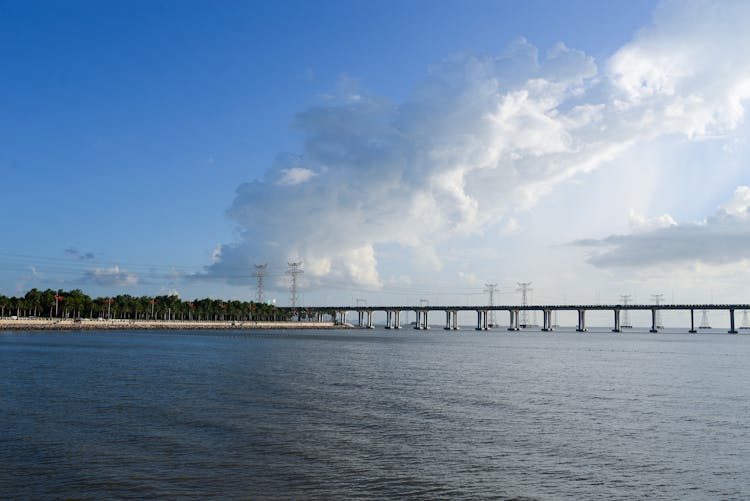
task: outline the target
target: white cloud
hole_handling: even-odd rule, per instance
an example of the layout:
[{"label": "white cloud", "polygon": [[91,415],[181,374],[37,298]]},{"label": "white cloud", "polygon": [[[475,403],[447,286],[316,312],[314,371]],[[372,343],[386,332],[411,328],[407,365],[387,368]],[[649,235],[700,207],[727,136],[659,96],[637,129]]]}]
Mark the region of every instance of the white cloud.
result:
[{"label": "white cloud", "polygon": [[286,169],[282,169],[280,179],[278,180],[278,184],[283,185],[294,185],[304,183],[308,181],[317,174],[309,169],[298,167],[293,167]]},{"label": "white cloud", "polygon": [[675,226],[678,223],[668,214],[647,218],[631,209],[629,213],[629,224],[631,229],[634,233],[652,231],[656,229],[667,228],[671,226]]},{"label": "white cloud", "polygon": [[735,191],[731,199],[720,207],[729,215],[734,217],[745,218],[750,214],[750,187],[746,186],[739,186]]},{"label": "white cloud", "polygon": [[603,239],[592,239],[577,241],[577,245],[593,249],[588,262],[598,267],[608,268],[615,267],[635,267],[646,268],[670,266],[675,268],[682,267],[687,263],[697,266],[721,266],[750,260],[750,221],[747,210],[750,199],[750,190],[742,185],[735,192],[731,199],[703,222],[697,223],[678,224],[668,215],[650,219],[639,217],[641,226],[636,226],[634,233],[627,235],[613,235]]},{"label": "white cloud", "polygon": [[121,269],[116,265],[110,268],[97,268],[85,270],[84,275],[84,282],[93,282],[101,286],[110,286],[114,285],[121,286],[129,286],[139,284],[139,278],[134,274]]},{"label": "white cloud", "polygon": [[[559,43],[541,58],[536,48],[521,38],[497,56],[454,55],[433,66],[404,103],[394,103],[366,92],[352,79],[344,78],[336,92],[297,116],[296,124],[304,139],[301,153],[281,156],[263,179],[240,185],[229,213],[241,230],[239,241],[221,246],[221,259],[207,268],[205,276],[246,284],[252,277],[243,271],[257,262],[267,262],[281,270],[287,260],[304,260],[307,280],[382,287],[377,250],[385,245],[411,255],[412,269],[444,270],[443,247],[458,238],[518,238],[520,214],[530,210],[565,183],[621,158],[625,154],[676,136],[691,141],[730,136],[744,119],[745,101],[750,93],[750,31],[744,27],[750,4],[726,2],[667,3],[659,8],[652,23],[605,62],[601,73],[592,57]],[[687,241],[698,226],[678,226],[668,213],[650,220],[633,212],[630,223],[641,239],[669,233]],[[663,259],[690,255],[686,247],[665,249]],[[607,259],[623,262],[624,256],[600,254],[591,261],[602,266]],[[740,199],[727,205],[728,214],[743,207]],[[399,269],[388,271],[388,276],[405,272]],[[617,244],[623,236],[602,243]]]},{"label": "white cloud", "polygon": [[218,243],[211,253],[210,260],[211,263],[216,263],[221,261],[222,245]]}]

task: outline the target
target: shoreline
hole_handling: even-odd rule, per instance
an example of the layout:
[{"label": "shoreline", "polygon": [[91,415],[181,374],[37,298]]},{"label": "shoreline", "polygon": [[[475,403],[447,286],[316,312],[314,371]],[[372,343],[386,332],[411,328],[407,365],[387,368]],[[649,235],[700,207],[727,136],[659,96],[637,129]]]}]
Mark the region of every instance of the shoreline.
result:
[{"label": "shoreline", "polygon": [[97,320],[83,319],[79,320],[69,319],[33,319],[23,318],[19,319],[4,318],[0,320],[0,332],[4,331],[65,330],[73,331],[98,330],[275,330],[348,329],[354,327],[350,324],[338,324],[331,322],[262,321],[194,321],[172,320]]}]

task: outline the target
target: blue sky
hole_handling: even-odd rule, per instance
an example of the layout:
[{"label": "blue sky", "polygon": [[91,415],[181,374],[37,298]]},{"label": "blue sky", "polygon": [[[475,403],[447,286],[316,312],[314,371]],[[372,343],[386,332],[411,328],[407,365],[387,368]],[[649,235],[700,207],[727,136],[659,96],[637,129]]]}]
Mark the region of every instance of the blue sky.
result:
[{"label": "blue sky", "polygon": [[[133,2],[4,2],[0,2],[0,117],[0,164],[4,236],[0,240],[0,293],[13,294],[34,287],[80,287],[93,294],[178,292],[187,297],[211,295],[247,299],[254,296],[251,263],[269,262],[268,294],[286,303],[284,263],[294,258],[305,262],[304,301],[343,302],[365,295],[373,302],[409,302],[427,295],[434,301],[482,301],[483,282],[499,282],[509,294],[516,281],[534,281],[541,301],[677,291],[687,300],[708,288],[720,291],[727,275],[738,281],[726,296],[740,296],[747,266],[743,251],[747,231],[742,187],[748,185],[744,120],[746,64],[730,64],[749,48],[736,19],[746,10],[744,4],[700,2]],[[655,242],[666,250],[659,257],[643,250]],[[654,273],[667,262],[678,266],[677,272]]]}]

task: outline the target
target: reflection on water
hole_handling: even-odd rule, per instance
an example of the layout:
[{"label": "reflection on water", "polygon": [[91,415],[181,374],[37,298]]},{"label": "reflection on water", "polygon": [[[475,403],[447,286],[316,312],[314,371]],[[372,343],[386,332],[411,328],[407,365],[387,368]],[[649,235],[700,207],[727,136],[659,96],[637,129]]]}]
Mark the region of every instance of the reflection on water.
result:
[{"label": "reflection on water", "polygon": [[190,332],[0,333],[0,492],[3,498],[225,497],[246,498],[540,498],[750,498],[750,336],[589,332],[523,333],[458,331],[375,331],[222,333]]}]

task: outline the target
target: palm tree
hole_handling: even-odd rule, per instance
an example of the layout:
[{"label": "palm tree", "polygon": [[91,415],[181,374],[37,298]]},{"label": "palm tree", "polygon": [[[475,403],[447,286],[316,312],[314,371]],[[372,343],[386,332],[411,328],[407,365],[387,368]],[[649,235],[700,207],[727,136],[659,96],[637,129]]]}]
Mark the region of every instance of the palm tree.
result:
[{"label": "palm tree", "polygon": [[0,295],[0,318],[4,317],[5,315],[5,309],[9,307],[10,305],[10,300],[11,299],[6,296],[2,295]]},{"label": "palm tree", "polygon": [[30,309],[33,308],[33,316],[35,317],[37,316],[37,312],[41,307],[41,293],[38,289],[34,288],[26,292],[25,299],[27,304]]}]

